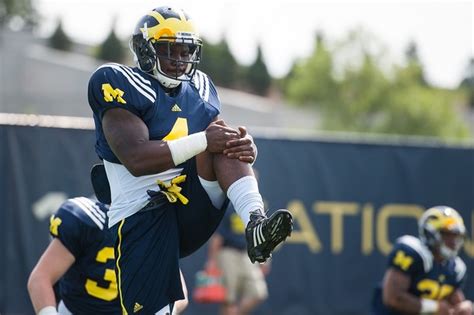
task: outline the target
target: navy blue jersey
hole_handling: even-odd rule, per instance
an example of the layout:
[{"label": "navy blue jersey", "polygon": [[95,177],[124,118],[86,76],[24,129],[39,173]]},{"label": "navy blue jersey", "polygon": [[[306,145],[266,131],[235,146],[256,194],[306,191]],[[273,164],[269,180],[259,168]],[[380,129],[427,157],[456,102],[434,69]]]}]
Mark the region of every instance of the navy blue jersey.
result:
[{"label": "navy blue jersey", "polygon": [[223,240],[223,246],[227,247],[231,247],[236,249],[243,250],[247,248],[247,243],[245,237],[245,226],[240,216],[236,213],[232,204],[229,204],[223,219],[221,223],[218,228],[217,232],[222,236]]},{"label": "navy blue jersey", "polygon": [[[440,263],[435,261],[431,252],[418,238],[407,235],[398,239],[388,257],[388,268],[393,268],[407,275],[410,279],[409,293],[421,298],[436,300],[440,300],[446,298],[462,285],[464,281],[466,272],[466,267],[463,261],[458,257]],[[376,288],[373,304],[374,314],[401,314],[383,305],[382,298],[382,287]]]},{"label": "navy blue jersey", "polygon": [[107,206],[84,197],[70,199],[63,203],[57,212],[50,218],[50,232],[51,236],[58,239],[75,258],[75,262],[59,281],[59,294],[68,309],[74,314],[120,314],[116,276],[115,277],[114,247],[115,239],[107,228],[106,217]]},{"label": "navy blue jersey", "polygon": [[156,79],[137,68],[133,68],[118,64],[106,64],[96,70],[89,81],[88,96],[89,103],[93,111],[96,128],[96,151],[99,157],[114,163],[120,163],[118,159],[113,153],[107,143],[102,128],[102,119],[104,114],[108,109],[116,107],[126,109],[142,119],[147,126],[149,131],[150,140],[172,140],[205,130],[208,125],[220,113],[220,103],[215,86],[204,72],[197,71],[191,82],[182,82],[174,95],[167,94],[163,88]]}]

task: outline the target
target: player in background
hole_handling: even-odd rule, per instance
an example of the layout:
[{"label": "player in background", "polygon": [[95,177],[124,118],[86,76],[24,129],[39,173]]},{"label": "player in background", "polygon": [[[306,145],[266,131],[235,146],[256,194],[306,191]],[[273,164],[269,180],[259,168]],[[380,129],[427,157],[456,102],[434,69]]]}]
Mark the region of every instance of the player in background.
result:
[{"label": "player in background", "polygon": [[[114,252],[113,248],[115,239],[108,229],[106,213],[108,209],[108,205],[83,197],[77,197],[66,200],[51,218],[49,230],[52,240],[34,268],[28,280],[28,289],[36,314],[42,315],[95,314],[120,314],[121,310],[119,302],[116,276],[114,271],[115,265]],[[176,315],[187,306],[187,298],[176,303]],[[56,300],[54,287],[56,283],[60,300]],[[181,274],[181,280],[185,289],[184,280]]]},{"label": "player in background", "polygon": [[376,289],[372,306],[372,314],[378,315],[413,314],[461,315],[472,315],[473,309],[472,301],[466,300],[461,287],[466,276],[466,265],[458,255],[464,241],[465,231],[463,220],[456,210],[446,206],[436,206],[427,210],[419,220],[419,237],[407,235],[400,237],[389,255],[388,264],[381,287]]},{"label": "player in background", "polygon": [[265,275],[269,272],[270,262],[263,264],[252,263],[248,260],[246,249],[245,226],[240,218],[233,209],[231,203],[229,206],[221,223],[216,231],[209,241],[208,250],[208,259],[206,267],[212,269],[217,268],[221,271],[223,284],[226,289],[226,297],[221,306],[221,315],[249,315],[260,304],[265,301],[268,296],[268,290]]}]

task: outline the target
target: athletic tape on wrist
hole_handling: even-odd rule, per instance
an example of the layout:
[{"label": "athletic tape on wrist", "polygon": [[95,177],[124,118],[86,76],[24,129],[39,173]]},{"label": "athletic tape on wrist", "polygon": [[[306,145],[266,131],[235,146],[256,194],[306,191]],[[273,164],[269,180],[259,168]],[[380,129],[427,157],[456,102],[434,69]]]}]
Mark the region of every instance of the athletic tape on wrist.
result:
[{"label": "athletic tape on wrist", "polygon": [[205,131],[197,133],[174,140],[171,140],[167,142],[171,153],[174,164],[178,165],[190,159],[200,153],[206,150],[207,146],[207,140],[206,136]]},{"label": "athletic tape on wrist", "polygon": [[438,301],[427,299],[421,299],[421,314],[435,314],[438,310],[439,306]]}]

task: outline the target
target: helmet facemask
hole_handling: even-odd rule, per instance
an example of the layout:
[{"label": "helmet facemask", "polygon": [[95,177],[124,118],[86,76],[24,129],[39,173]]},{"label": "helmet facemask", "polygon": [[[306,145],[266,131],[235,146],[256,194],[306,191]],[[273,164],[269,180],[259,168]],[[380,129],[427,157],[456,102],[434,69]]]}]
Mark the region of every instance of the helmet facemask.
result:
[{"label": "helmet facemask", "polygon": [[196,72],[201,56],[201,49],[202,45],[201,40],[181,38],[175,38],[171,40],[167,40],[161,37],[159,41],[151,41],[151,45],[155,51],[156,57],[156,65],[154,73],[157,77],[162,85],[168,88],[174,88],[184,81],[190,81]]},{"label": "helmet facemask", "polygon": [[[440,254],[443,258],[448,259],[455,258],[458,254],[464,242],[464,235],[457,231],[456,232],[452,231],[441,231],[441,241],[439,247]],[[451,243],[451,247],[450,244],[448,244]]]}]

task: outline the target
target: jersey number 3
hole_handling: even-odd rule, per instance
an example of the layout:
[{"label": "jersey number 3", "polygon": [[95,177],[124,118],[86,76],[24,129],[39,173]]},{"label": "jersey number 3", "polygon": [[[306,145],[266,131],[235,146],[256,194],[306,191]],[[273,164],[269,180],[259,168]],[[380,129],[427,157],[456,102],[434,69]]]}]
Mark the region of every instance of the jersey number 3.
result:
[{"label": "jersey number 3", "polygon": [[[94,297],[107,301],[111,301],[116,298],[117,298],[118,294],[116,275],[114,269],[105,269],[105,271],[103,279],[109,283],[108,287],[104,288],[104,287],[99,286],[97,282],[90,279],[87,279],[85,286],[86,290],[88,294]],[[105,263],[109,260],[114,260],[114,251],[113,247],[105,247],[98,252],[96,257],[96,261],[100,263]]]}]

